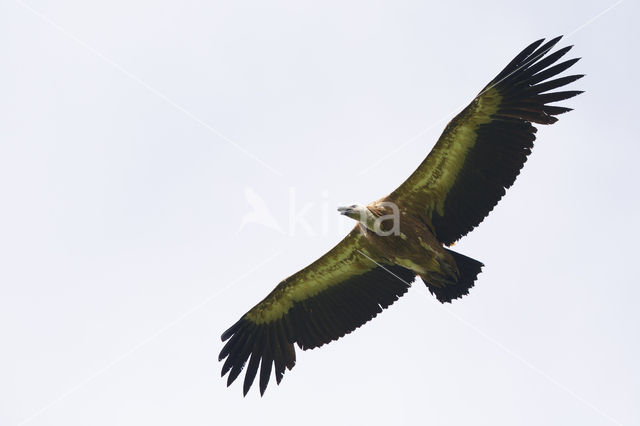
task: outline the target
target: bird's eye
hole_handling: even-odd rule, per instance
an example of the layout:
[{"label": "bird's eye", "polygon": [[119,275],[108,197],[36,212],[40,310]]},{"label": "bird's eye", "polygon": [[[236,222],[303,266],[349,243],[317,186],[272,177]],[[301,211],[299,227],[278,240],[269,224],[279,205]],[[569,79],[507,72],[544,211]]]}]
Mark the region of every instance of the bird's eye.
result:
[{"label": "bird's eye", "polygon": [[355,208],[358,206],[355,205],[351,205],[350,208]]}]

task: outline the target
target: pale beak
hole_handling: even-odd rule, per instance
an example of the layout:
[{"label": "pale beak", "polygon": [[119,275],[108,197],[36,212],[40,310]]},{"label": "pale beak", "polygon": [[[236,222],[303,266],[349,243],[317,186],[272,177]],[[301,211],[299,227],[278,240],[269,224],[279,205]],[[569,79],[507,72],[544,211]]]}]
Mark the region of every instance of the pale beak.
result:
[{"label": "pale beak", "polygon": [[348,207],[340,207],[337,209],[340,214],[345,215],[352,210]]}]

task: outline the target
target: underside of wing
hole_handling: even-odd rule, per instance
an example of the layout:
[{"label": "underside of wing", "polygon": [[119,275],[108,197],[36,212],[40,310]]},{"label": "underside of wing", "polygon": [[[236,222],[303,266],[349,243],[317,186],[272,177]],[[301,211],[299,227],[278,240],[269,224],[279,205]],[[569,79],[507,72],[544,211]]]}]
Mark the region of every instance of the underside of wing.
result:
[{"label": "underside of wing", "polygon": [[468,106],[449,123],[431,152],[414,173],[386,199],[402,205],[424,219],[441,242],[450,245],[473,229],[486,217],[514,182],[532,149],[536,131],[532,123],[551,124],[558,120],[555,116],[572,109],[548,104],[571,98],[582,91],[553,91],[584,76],[574,75],[554,78],[579,60],[573,59],[556,64],[569,50],[571,46],[549,53],[561,37],[557,37],[544,44],[544,40],[538,40],[523,50],[479,94]]},{"label": "underside of wing", "polygon": [[374,317],[406,292],[415,275],[412,271],[387,263],[382,259],[373,260],[373,254],[369,253],[357,226],[354,230],[329,252],[315,262],[282,282],[262,301],[243,316],[222,335],[222,340],[227,342],[220,353],[219,360],[226,359],[222,369],[222,375],[229,373],[228,386],[236,379],[248,361],[243,390],[245,395],[260,370],[260,393],[265,392],[273,367],[277,383],[280,383],[286,369],[291,369],[295,364],[294,342],[302,349],[311,349],[337,339],[354,330]]}]

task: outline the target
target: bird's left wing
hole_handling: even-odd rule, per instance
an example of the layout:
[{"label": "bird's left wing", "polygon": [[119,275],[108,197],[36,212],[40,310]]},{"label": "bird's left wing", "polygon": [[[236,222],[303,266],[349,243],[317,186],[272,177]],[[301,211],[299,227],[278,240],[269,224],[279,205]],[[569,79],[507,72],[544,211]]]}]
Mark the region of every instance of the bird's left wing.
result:
[{"label": "bird's left wing", "polygon": [[412,271],[379,259],[369,250],[357,224],[354,229],[336,246],[315,262],[278,284],[269,295],[244,315],[222,335],[222,340],[227,341],[219,356],[219,361],[226,359],[222,369],[222,375],[229,373],[227,384],[231,384],[238,376],[248,361],[243,390],[246,395],[260,367],[260,393],[264,393],[274,366],[277,384],[281,380],[286,368],[291,369],[295,364],[294,342],[303,350],[317,347],[343,336],[370,320],[406,292],[415,275]]},{"label": "bird's left wing", "polygon": [[397,203],[423,219],[431,228],[438,240],[446,244],[451,244],[469,232],[484,219],[514,182],[533,147],[536,129],[531,123],[550,124],[558,120],[555,116],[571,109],[547,104],[576,96],[580,91],[551,91],[577,80],[583,75],[573,75],[552,79],[575,63],[579,59],[573,59],[554,65],[572,46],[566,47],[548,55],[549,50],[559,41],[559,36],[544,44],[540,39],[526,48],[510,62],[503,71],[490,82],[470,104],[448,124],[433,149],[414,173],[385,200]]}]

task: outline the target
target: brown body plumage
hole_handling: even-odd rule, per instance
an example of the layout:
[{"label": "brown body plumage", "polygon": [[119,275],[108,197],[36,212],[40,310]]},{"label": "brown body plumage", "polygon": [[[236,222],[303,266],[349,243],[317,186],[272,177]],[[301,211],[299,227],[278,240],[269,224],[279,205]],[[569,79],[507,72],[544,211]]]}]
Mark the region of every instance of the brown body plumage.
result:
[{"label": "brown body plumage", "polygon": [[[304,350],[317,347],[343,336],[371,319],[405,293],[417,274],[440,302],[449,302],[469,292],[483,264],[446,248],[472,230],[487,216],[515,180],[533,146],[536,129],[532,123],[551,124],[558,120],[555,116],[571,109],[547,104],[576,96],[580,91],[551,91],[583,77],[574,75],[552,79],[575,63],[577,58],[555,64],[571,47],[566,47],[549,54],[560,36],[544,44],[541,39],[527,47],[508,64],[445,129],[433,149],[414,173],[390,195],[365,207],[355,206],[338,209],[359,222],[341,242],[315,262],[279,283],[274,290],[223,333],[222,340],[227,341],[219,356],[224,362],[221,375],[229,374],[228,385],[235,380],[246,365],[243,390],[246,395],[259,371],[261,394],[266,390],[273,367],[278,384],[286,371],[295,365],[295,343]],[[396,214],[393,223],[377,220]]]},{"label": "brown body plumage", "polygon": [[[402,266],[418,274],[432,290],[444,288],[448,284],[458,284],[462,275],[451,251],[445,248],[427,226],[416,216],[406,211],[399,211],[398,228],[396,233],[391,233],[389,228],[385,229],[384,221],[382,224],[382,235],[377,234],[375,229],[367,228],[365,224],[359,224],[363,237],[359,242],[359,250],[370,252],[372,262],[376,259],[385,259],[393,264]],[[392,217],[394,212],[391,208],[386,206],[387,201],[384,199],[370,204],[365,207],[376,217]]]}]

